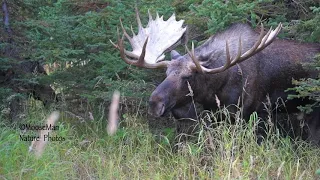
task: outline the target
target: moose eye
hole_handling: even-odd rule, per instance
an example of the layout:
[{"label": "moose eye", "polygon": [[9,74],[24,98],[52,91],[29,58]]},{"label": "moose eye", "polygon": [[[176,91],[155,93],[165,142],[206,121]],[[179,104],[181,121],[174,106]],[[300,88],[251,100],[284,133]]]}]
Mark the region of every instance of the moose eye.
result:
[{"label": "moose eye", "polygon": [[191,74],[190,76],[183,76],[182,79],[185,80],[189,80],[191,78]]}]

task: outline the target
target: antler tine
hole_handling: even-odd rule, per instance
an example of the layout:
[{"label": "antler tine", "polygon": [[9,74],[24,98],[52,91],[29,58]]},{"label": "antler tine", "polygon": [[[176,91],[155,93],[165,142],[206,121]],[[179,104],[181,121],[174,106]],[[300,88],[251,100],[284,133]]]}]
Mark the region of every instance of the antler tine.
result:
[{"label": "antler tine", "polygon": [[[120,50],[119,46],[120,40],[120,36],[119,29],[117,26],[117,34],[118,40],[117,44],[115,43],[110,39],[109,40],[114,47]],[[124,53],[128,56],[135,58],[139,58],[140,57],[136,55],[131,52],[126,50],[127,49],[124,49]]]},{"label": "antler tine", "polygon": [[143,67],[145,55],[146,53],[146,48],[148,41],[149,37],[147,37],[145,42],[143,46],[141,54],[137,62],[137,65],[143,65],[140,67]]},{"label": "antler tine", "polygon": [[109,40],[114,47],[118,49],[119,49],[119,46],[118,46],[120,38],[119,28],[117,26],[117,35],[118,41],[116,45],[110,38]]},{"label": "antler tine", "polygon": [[231,60],[231,56],[230,55],[228,42],[226,39],[226,54],[227,58],[226,56],[226,62],[224,66],[223,65],[223,70],[227,68],[231,63],[232,61]]},{"label": "antler tine", "polygon": [[122,38],[118,40],[118,50],[119,48],[121,58],[127,63],[130,64],[134,64],[134,62],[126,57],[125,54],[125,50],[123,46],[124,46],[123,44],[124,36],[122,36]]},{"label": "antler tine", "polygon": [[225,65],[217,68],[211,69],[206,68],[200,65],[202,70],[204,71],[202,72],[209,73],[213,73],[211,74],[222,72],[224,71],[231,66],[231,57],[229,49],[228,41],[226,39],[226,63],[224,64]]},{"label": "antler tine", "polygon": [[[272,30],[272,28],[270,28],[266,35],[263,36],[264,28],[263,29],[263,24],[261,24],[261,30],[260,35],[258,39],[258,40],[253,47],[242,55],[240,56],[242,57],[237,58],[232,61],[231,66],[236,65],[234,64],[239,63],[247,59],[263,49],[268,46],[280,31],[281,24],[281,22],[275,30]],[[272,36],[269,35],[272,33]],[[269,40],[268,42],[266,41]]]},{"label": "antler tine", "polygon": [[[124,27],[122,23],[122,21],[120,18],[120,24],[123,31],[123,33],[125,36],[129,41],[131,45],[135,44],[131,41],[133,41],[131,37],[129,36]],[[127,49],[124,49],[124,53],[128,56],[135,58],[138,58],[141,57],[131,52],[126,50]],[[118,32],[118,39],[120,39],[119,36],[119,31],[117,28]],[[132,30],[133,35],[135,35],[132,29],[131,27],[131,32]],[[116,46],[115,47],[119,49],[118,46],[120,45]],[[114,44],[112,41],[111,43],[114,45]]]},{"label": "antler tine", "polygon": [[234,59],[239,59],[241,56],[242,43],[241,40],[241,36],[240,34],[239,39],[238,52],[236,58]]},{"label": "antler tine", "polygon": [[113,41],[109,39],[110,43],[116,48],[118,49],[118,47]]},{"label": "antler tine", "polygon": [[136,60],[133,60],[126,57],[126,51],[124,48],[124,42],[123,44],[124,38],[124,34],[121,39],[120,38],[118,44],[118,48],[120,51],[120,55],[123,60],[128,64],[133,65],[138,67],[151,68],[149,69],[163,68],[167,67],[170,62],[168,61],[163,61],[156,64],[150,64],[146,63],[144,58],[146,53],[146,48],[148,40],[148,37],[146,40],[143,46],[142,52],[140,57],[136,57],[140,59]]},{"label": "antler tine", "polygon": [[232,61],[231,62],[231,57],[230,55],[228,42],[226,39],[226,61],[225,65],[218,68],[210,69],[205,69],[205,72],[208,73],[217,73],[225,71],[228,67],[229,68]]},{"label": "antler tine", "polygon": [[136,34],[134,33],[132,25],[131,26],[131,31],[133,36],[136,36]]},{"label": "antler tine", "polygon": [[150,23],[153,19],[149,9],[148,10],[149,21]]},{"label": "antler tine", "polygon": [[[240,35],[239,42],[238,51],[236,56],[232,61],[230,56],[229,49],[228,41],[226,41],[226,61],[225,65],[217,68],[211,69],[206,68],[202,66],[201,67],[202,70],[207,73],[216,73],[221,72],[232,66],[245,60],[262,50],[270,44],[276,37],[279,32],[280,32],[282,25],[280,22],[279,24],[275,30],[270,29],[266,35],[264,35],[264,28],[262,23],[261,26],[261,31],[259,37],[257,41],[253,46],[252,48],[251,48],[243,54],[241,56],[242,45],[241,41],[241,37]],[[197,69],[199,69],[196,63],[195,64]]]},{"label": "antler tine", "polygon": [[[128,64],[137,66],[141,67],[143,66],[143,62],[141,62],[140,58],[138,61],[130,59],[126,57],[126,49],[125,51],[123,40],[124,42],[124,34],[120,40],[119,38],[118,44],[118,48],[120,51],[120,55],[123,60]],[[145,54],[145,45],[144,47],[144,51],[142,53],[143,57]]]},{"label": "antler tine", "polygon": [[263,38],[264,31],[264,27],[262,23],[261,22],[261,27],[260,34],[258,40],[251,49],[246,52],[241,56],[244,58],[248,56],[246,55],[252,54],[257,47],[258,49],[258,47],[260,44]]},{"label": "antler tine", "polygon": [[194,51],[194,44],[192,41],[192,49],[191,53],[187,46],[186,44],[185,47],[189,55],[194,63],[196,67],[197,71],[203,73],[203,70],[198,60],[196,59]]},{"label": "antler tine", "polygon": [[135,9],[137,21],[139,29],[139,30],[143,28],[142,26],[141,19],[140,18],[138,9],[136,5],[135,4]]},{"label": "antler tine", "polygon": [[282,27],[282,23],[279,23],[279,24],[276,29],[271,32],[269,37],[267,39],[266,44],[268,44],[272,42],[273,38],[277,37],[276,36],[280,31]]},{"label": "antler tine", "polygon": [[121,17],[120,19],[120,24],[123,31],[123,33],[129,41],[131,45],[132,43],[133,45],[132,39],[128,34],[125,29],[122,23]]},{"label": "antler tine", "polygon": [[270,28],[266,35],[262,38],[262,40],[260,44],[257,48],[257,49],[261,49],[264,45],[268,38],[272,30],[271,28]]}]

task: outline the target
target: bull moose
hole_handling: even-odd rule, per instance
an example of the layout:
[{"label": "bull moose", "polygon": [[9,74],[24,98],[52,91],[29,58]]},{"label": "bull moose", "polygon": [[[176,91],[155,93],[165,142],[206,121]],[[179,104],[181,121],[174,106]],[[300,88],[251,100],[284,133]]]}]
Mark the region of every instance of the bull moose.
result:
[{"label": "bull moose", "polygon": [[[294,112],[299,110],[295,107],[303,102],[299,100],[287,100],[288,93],[284,91],[292,86],[292,79],[297,79],[316,76],[316,72],[312,72],[304,69],[302,63],[311,62],[315,55],[320,52],[320,44],[302,43],[289,40],[284,40],[275,38],[282,28],[281,22],[275,30],[270,29],[265,35],[262,24],[260,34],[256,32],[247,24],[235,23],[227,29],[212,36],[205,43],[194,49],[193,44],[191,52],[186,46],[187,54],[181,55],[175,50],[171,50],[171,61],[164,60],[164,53],[170,49],[174,49],[186,34],[186,27],[182,28],[183,20],[176,21],[174,13],[166,22],[158,14],[154,20],[149,11],[149,21],[147,26],[143,29],[137,8],[136,13],[139,31],[137,35],[132,31],[133,37],[129,36],[120,20],[123,33],[122,39],[118,34],[118,43],[111,42],[120,52],[121,57],[127,64],[139,67],[152,69],[159,68],[167,68],[165,80],[153,91],[149,101],[149,114],[158,117],[170,111],[176,119],[183,118],[196,118],[197,116],[193,101],[203,106],[204,109],[217,109],[216,98],[220,99],[221,105],[227,106],[238,103],[239,97],[243,97],[243,115],[246,119],[252,112],[264,113],[263,103],[269,95],[271,103],[275,103],[280,96],[286,103],[287,112]],[[132,47],[132,52],[124,49],[124,36],[128,39]],[[188,85],[193,90],[193,97],[188,96],[189,92]]]}]

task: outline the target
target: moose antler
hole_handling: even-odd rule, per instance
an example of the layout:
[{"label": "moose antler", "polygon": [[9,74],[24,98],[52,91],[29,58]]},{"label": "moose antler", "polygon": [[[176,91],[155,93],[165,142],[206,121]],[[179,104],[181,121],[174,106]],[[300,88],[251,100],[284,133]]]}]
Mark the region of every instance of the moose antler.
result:
[{"label": "moose antler", "polygon": [[[186,27],[182,29],[183,20],[176,21],[174,13],[167,21],[163,21],[163,16],[159,17],[158,12],[154,21],[151,14],[148,10],[149,17],[149,21],[147,27],[143,29],[139,15],[138,9],[136,7],[136,14],[139,31],[136,36],[131,26],[131,30],[134,37],[130,37],[123,26],[121,19],[120,20],[121,27],[123,31],[123,35],[121,39],[120,39],[118,31],[118,40],[117,44],[113,43],[110,39],[110,41],[120,52],[121,57],[126,63],[137,66],[141,67],[150,68],[156,68],[167,67],[168,61],[161,61],[165,57],[163,53],[169,48],[178,45],[178,42],[182,37],[186,30]],[[131,52],[126,50],[125,50],[123,42],[124,40],[124,36],[128,39],[130,43],[133,50]],[[135,59],[130,59],[126,56],[128,56]]]},{"label": "moose antler", "polygon": [[262,23],[261,26],[261,31],[259,37],[257,41],[253,46],[252,48],[245,52],[246,53],[241,54],[242,45],[241,44],[241,37],[239,37],[239,42],[237,56],[233,59],[231,59],[231,54],[230,56],[228,41],[226,41],[226,61],[225,65],[217,68],[211,69],[202,66],[198,60],[196,59],[194,51],[194,45],[192,42],[192,49],[191,53],[187,46],[185,46],[188,53],[195,65],[192,68],[197,70],[198,72],[213,73],[211,74],[218,73],[224,71],[232,66],[245,60],[249,58],[255,54],[259,52],[265,48],[270,44],[271,44],[280,31],[282,27],[282,26],[281,22],[279,24],[275,30],[270,29],[267,34],[263,36],[264,32],[264,28]]}]

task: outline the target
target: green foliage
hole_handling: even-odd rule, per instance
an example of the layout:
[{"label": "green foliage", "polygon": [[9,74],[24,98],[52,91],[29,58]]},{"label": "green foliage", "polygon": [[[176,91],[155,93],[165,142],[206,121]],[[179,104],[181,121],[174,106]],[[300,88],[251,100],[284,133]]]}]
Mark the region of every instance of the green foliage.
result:
[{"label": "green foliage", "polygon": [[319,6],[318,2],[314,0],[303,1],[288,1],[280,0],[282,1],[262,0],[256,1],[248,0],[234,1],[212,0],[204,0],[190,3],[190,7],[191,13],[187,14],[192,18],[185,17],[189,23],[201,28],[197,30],[197,33],[201,33],[205,32],[206,38],[217,32],[226,28],[231,24],[237,22],[245,22],[249,23],[254,27],[262,23],[265,25],[274,27],[281,22],[284,27],[280,36],[290,38],[300,39],[304,41],[319,42]]},{"label": "green foliage", "polygon": [[258,17],[253,11],[257,5],[257,1],[246,1],[248,0],[240,1],[229,1],[227,2],[219,0],[204,0],[201,4],[196,6],[191,4],[190,8],[195,12],[196,17],[201,17],[207,24],[208,29],[205,32],[209,34],[213,34],[218,31],[223,29],[232,23],[237,22],[246,22],[248,15],[252,18],[252,22],[256,21]]},{"label": "green foliage", "polygon": [[293,88],[288,89],[290,90],[294,90],[297,94],[292,94],[288,96],[289,99],[298,98],[307,98],[314,101],[314,102],[315,103],[304,106],[299,106],[300,110],[305,112],[308,113],[312,112],[313,108],[320,107],[320,55],[318,55],[315,59],[314,63],[308,64],[308,68],[310,68],[319,71],[319,75],[318,78],[314,79],[310,78],[301,80],[293,80],[293,84],[297,86]]},{"label": "green foliage", "polygon": [[13,94],[12,89],[8,88],[0,88],[0,98],[2,102],[0,102],[0,104],[6,103],[8,97]]},{"label": "green foliage", "polygon": [[319,27],[320,19],[320,8],[318,4],[318,7],[314,6],[310,7],[310,10],[312,10],[312,14],[313,13],[310,19],[303,21],[297,25],[297,31],[298,33],[296,35],[298,40],[299,39],[303,39],[304,41],[311,42],[320,42],[320,25]]}]

